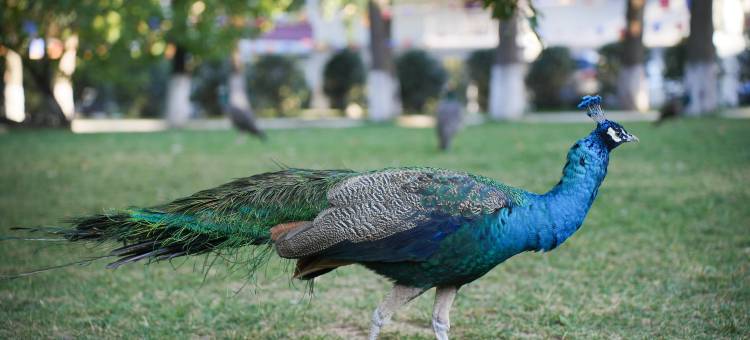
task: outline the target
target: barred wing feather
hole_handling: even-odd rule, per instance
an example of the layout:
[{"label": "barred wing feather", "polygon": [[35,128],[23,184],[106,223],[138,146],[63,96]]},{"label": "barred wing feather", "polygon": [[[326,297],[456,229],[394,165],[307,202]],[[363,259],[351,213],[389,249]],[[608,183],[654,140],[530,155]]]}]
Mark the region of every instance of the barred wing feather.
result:
[{"label": "barred wing feather", "polygon": [[[320,255],[330,258],[376,261],[385,260],[394,261],[399,258],[398,251],[406,249],[424,250],[420,243],[436,236],[445,237],[464,222],[484,214],[489,214],[512,203],[506,192],[466,173],[426,168],[386,169],[349,178],[332,187],[327,194],[329,207],[322,211],[307,227],[286,235],[276,242],[277,251],[282,257],[293,258]],[[421,258],[427,251],[406,251],[410,254],[419,253]],[[412,255],[402,255],[413,261]],[[367,255],[361,251],[371,251]]]}]

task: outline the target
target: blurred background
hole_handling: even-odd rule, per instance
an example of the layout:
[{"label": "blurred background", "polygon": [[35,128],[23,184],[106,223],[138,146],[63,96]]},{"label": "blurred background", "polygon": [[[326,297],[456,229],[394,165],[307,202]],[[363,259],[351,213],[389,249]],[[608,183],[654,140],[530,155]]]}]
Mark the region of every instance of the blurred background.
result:
[{"label": "blurred background", "polygon": [[[517,255],[461,290],[452,316],[451,336],[460,339],[694,339],[750,339],[750,103],[749,0],[0,0],[0,236],[17,235],[16,226],[60,226],[66,218],[160,204],[240,178],[285,167],[365,170],[407,166],[440,167],[484,175],[533,192],[547,192],[558,180],[570,145],[590,132],[594,123],[575,106],[583,95],[602,94],[606,114],[642,140],[614,150],[606,179],[581,231],[553,252]],[[350,339],[367,337],[372,311],[391,284],[359,266],[346,266],[317,279],[314,294],[288,278],[294,264],[275,258],[251,281],[241,261],[205,257],[105,270],[106,259],[85,267],[74,266],[7,281],[7,276],[103,254],[106,248],[56,242],[0,242],[0,339],[175,339]],[[435,339],[429,325],[432,293],[417,298],[384,329],[383,338]]]},{"label": "blurred background", "polygon": [[[6,124],[72,127],[75,132],[96,129],[159,129],[169,127],[229,127],[228,122],[204,120],[227,116],[238,109],[255,117],[341,117],[382,121],[405,115],[432,114],[442,94],[450,91],[471,116],[498,120],[522,118],[525,113],[569,110],[582,94],[601,93],[608,108],[644,113],[679,101],[681,114],[698,115],[750,104],[750,57],[746,51],[749,1],[623,0],[540,0],[520,3],[520,13],[510,16],[493,10],[494,2],[501,8],[506,1],[368,1],[323,0],[245,1],[174,0],[40,1],[8,0],[3,3],[0,40],[0,72],[4,73],[0,102]],[[96,126],[87,119],[120,119]],[[165,121],[122,121],[128,118],[157,118]]]}]

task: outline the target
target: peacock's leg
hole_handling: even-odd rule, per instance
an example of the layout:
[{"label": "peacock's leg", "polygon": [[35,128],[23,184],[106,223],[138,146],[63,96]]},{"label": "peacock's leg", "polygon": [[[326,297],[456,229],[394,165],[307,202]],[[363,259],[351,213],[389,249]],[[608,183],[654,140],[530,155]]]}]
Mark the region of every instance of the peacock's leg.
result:
[{"label": "peacock's leg", "polygon": [[432,326],[438,340],[448,340],[448,331],[450,327],[450,321],[449,316],[451,307],[459,287],[453,286],[436,287],[435,302],[433,312]]},{"label": "peacock's leg", "polygon": [[381,327],[385,324],[389,322],[392,316],[396,310],[421,294],[425,291],[424,289],[399,285],[395,285],[391,291],[386,297],[384,301],[377,307],[372,316],[372,323],[369,338],[371,340],[376,340],[380,332]]}]

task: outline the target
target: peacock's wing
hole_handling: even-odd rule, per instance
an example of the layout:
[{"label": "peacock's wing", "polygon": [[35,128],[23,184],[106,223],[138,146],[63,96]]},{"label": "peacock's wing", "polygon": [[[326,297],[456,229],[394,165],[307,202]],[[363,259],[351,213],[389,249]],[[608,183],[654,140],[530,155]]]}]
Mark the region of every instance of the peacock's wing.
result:
[{"label": "peacock's wing", "polygon": [[329,207],[321,212],[307,227],[289,233],[276,242],[277,251],[282,257],[295,258],[316,255],[343,260],[366,261],[403,261],[424,259],[435,251],[441,240],[477,217],[494,212],[512,204],[513,193],[491,183],[486,179],[464,173],[445,170],[424,168],[405,168],[384,170],[360,175],[344,180],[333,187],[327,194]]}]

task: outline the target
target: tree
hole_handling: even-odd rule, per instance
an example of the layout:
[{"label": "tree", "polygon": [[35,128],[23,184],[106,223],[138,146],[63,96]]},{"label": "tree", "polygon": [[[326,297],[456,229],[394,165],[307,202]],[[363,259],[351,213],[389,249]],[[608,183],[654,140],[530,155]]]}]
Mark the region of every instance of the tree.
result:
[{"label": "tree", "polygon": [[526,93],[524,83],[526,67],[521,57],[521,49],[517,42],[517,38],[520,22],[519,17],[516,12],[511,18],[499,21],[499,42],[491,72],[489,106],[490,117],[497,120],[506,119],[516,119],[520,117],[526,108]]},{"label": "tree", "polygon": [[684,82],[689,101],[685,114],[694,116],[715,110],[718,106],[718,96],[717,92],[718,84],[717,74],[718,70],[715,61],[715,49],[713,43],[713,18],[712,14],[713,0],[703,0],[701,1],[691,1],[690,33],[687,40],[685,74]]},{"label": "tree", "polygon": [[396,66],[398,75],[401,99],[405,109],[414,112],[422,112],[427,101],[438,98],[447,78],[447,74],[440,62],[424,51],[420,50],[413,50],[403,53],[396,61]]},{"label": "tree", "polygon": [[[168,87],[165,114],[170,126],[179,127],[185,124],[190,115],[191,67],[204,59],[224,58],[228,60],[235,48],[238,38],[259,32],[260,28],[255,21],[259,15],[264,15],[285,9],[292,5],[299,5],[290,0],[281,1],[265,0],[254,1],[240,0],[225,1],[215,0],[173,0],[169,6],[165,8],[165,16],[170,19],[171,24],[164,35],[168,46],[166,57],[171,60],[171,77]],[[236,67],[232,69],[236,74],[241,69]]]},{"label": "tree", "polygon": [[484,5],[492,10],[493,17],[499,19],[499,42],[491,73],[489,107],[490,116],[494,119],[516,119],[520,117],[526,108],[526,96],[524,82],[526,67],[521,57],[521,49],[517,42],[517,37],[523,16],[521,8],[528,9],[527,19],[534,30],[536,27],[536,12],[530,1],[508,0],[484,0]]},{"label": "tree", "polygon": [[648,85],[645,73],[644,60],[645,49],[642,41],[645,0],[628,0],[626,6],[626,27],[623,39],[623,50],[621,55],[621,67],[618,74],[618,81],[617,92],[620,103],[623,109],[643,111],[647,111],[649,102],[648,95]]},{"label": "tree", "polygon": [[388,0],[368,0],[368,15],[370,23],[370,48],[372,61],[367,80],[368,111],[370,120],[381,121],[389,119],[396,115],[400,109],[397,100],[397,83],[394,76],[394,65],[391,47],[391,17]]},{"label": "tree", "polygon": [[279,115],[283,117],[293,110],[298,110],[309,97],[309,92],[303,73],[298,69],[294,60],[288,57],[280,55],[264,55],[257,60],[253,66],[249,82],[250,88],[254,102],[257,102],[259,108],[271,108]]},{"label": "tree", "polygon": [[357,52],[350,49],[343,49],[332,56],[325,65],[323,73],[324,80],[323,89],[326,95],[330,98],[333,108],[341,110],[345,109],[348,102],[349,93],[355,87],[363,84],[365,79],[364,65],[360,56]]},{"label": "tree", "polygon": [[[27,118],[31,118],[36,124],[48,126],[68,126],[68,119],[55,98],[52,85],[53,65],[48,53],[44,53],[44,41],[56,35],[64,34],[68,35],[72,34],[71,30],[60,31],[64,28],[77,24],[72,20],[73,7],[66,1],[8,1],[3,4],[0,14],[0,44],[10,51],[6,53],[6,64],[7,72],[16,76],[10,78],[13,93],[6,98],[12,101],[24,100],[25,96],[18,98],[19,93],[23,93],[22,76],[17,66],[22,66],[43,95],[47,108],[36,115]],[[33,40],[37,48],[41,46],[43,55],[39,60],[32,62],[27,52]],[[17,102],[11,106],[18,107]]]},{"label": "tree", "polygon": [[526,82],[533,95],[533,100],[537,108],[557,109],[566,105],[561,96],[562,91],[569,82],[572,75],[575,69],[575,63],[571,57],[569,49],[565,47],[550,47],[544,49],[539,56],[532,64],[526,78]]},{"label": "tree", "polygon": [[478,102],[480,109],[486,112],[488,108],[490,79],[492,66],[494,62],[496,51],[495,49],[484,49],[472,52],[467,59],[466,64],[471,81],[477,86],[478,92]]},{"label": "tree", "polygon": [[[51,126],[68,126],[73,108],[73,93],[71,79],[76,68],[77,52],[84,45],[97,51],[97,55],[105,57],[112,46],[118,42],[133,39],[141,33],[136,28],[136,24],[145,20],[158,8],[158,3],[151,0],[137,0],[129,1],[126,7],[122,2],[85,0],[81,1],[57,0],[32,1],[10,0],[4,2],[0,16],[0,44],[14,52],[21,58],[22,64],[34,86],[42,96],[47,108],[32,113],[26,121],[36,125]],[[40,53],[29,55],[29,48],[33,43]],[[24,90],[16,88],[16,92]]]}]

